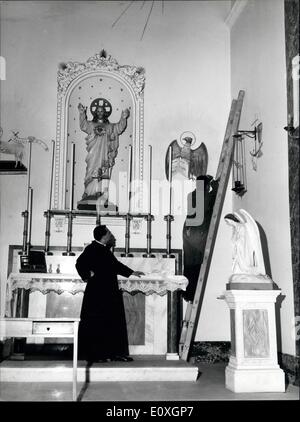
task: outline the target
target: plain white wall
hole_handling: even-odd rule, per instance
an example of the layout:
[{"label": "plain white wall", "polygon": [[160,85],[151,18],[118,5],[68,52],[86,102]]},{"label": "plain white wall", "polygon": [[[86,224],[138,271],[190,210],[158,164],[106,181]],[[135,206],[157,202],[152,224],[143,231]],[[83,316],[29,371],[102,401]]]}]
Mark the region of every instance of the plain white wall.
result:
[{"label": "plain white wall", "polygon": [[[111,26],[128,3],[116,1],[52,2],[9,2],[1,4],[1,55],[6,59],[7,80],[1,82],[1,125],[4,130],[4,139],[8,138],[11,130],[20,130],[20,136],[34,135],[50,144],[50,139],[55,138],[56,122],[57,67],[60,62],[75,61],[84,62],[103,48],[121,64],[144,66],[146,70],[145,103],[145,147],[151,143],[153,147],[153,173],[158,180],[164,180],[164,161],[167,148],[171,140],[178,139],[183,131],[193,131],[198,141],[193,148],[205,142],[209,155],[208,173],[215,175],[231,102],[230,93],[230,53],[229,30],[224,21],[231,3],[224,1],[165,1],[162,14],[162,2],[155,2],[144,37],[140,40],[152,2],[134,2],[116,25]],[[224,290],[230,270],[231,255],[228,246],[230,235],[227,228],[221,224],[211,271],[204,302],[203,317],[200,321],[196,340],[229,340],[229,314],[225,305],[215,298]],[[3,306],[9,244],[22,244],[23,220],[20,213],[25,209],[26,195],[26,176],[1,176],[1,220],[0,224],[1,240],[0,247],[2,306]],[[32,159],[32,186],[34,190],[34,202],[32,240],[33,245],[44,244],[45,220],[43,213],[48,207],[48,192],[50,168],[50,154],[34,144]],[[161,214],[153,226],[153,247],[164,248],[166,244],[165,235],[165,223]],[[80,246],[91,240],[91,231],[94,226],[74,225],[73,246]],[[172,226],[172,247],[182,248],[182,227],[185,216],[178,216]],[[66,230],[62,233],[52,233],[51,245],[66,245]],[[142,235],[133,235],[131,245],[136,248],[146,246],[145,227]],[[113,227],[120,245],[124,245],[124,227]],[[225,213],[231,211],[231,195],[226,200]]]},{"label": "plain white wall", "polygon": [[288,148],[287,135],[283,128],[287,122],[286,66],[285,61],[284,4],[282,0],[266,0],[262,1],[248,1],[245,7],[232,28],[231,33],[231,87],[232,95],[238,89],[245,89],[246,93],[241,121],[239,129],[251,129],[252,122],[257,118],[263,123],[262,146],[263,156],[257,160],[257,171],[252,170],[251,159],[249,152],[253,150],[253,141],[245,137],[246,147],[248,192],[241,198],[234,196],[234,209],[244,208],[258,221],[264,230],[267,238],[272,276],[273,280],[282,290],[283,300],[280,314],[281,328],[278,333],[281,337],[282,347],[282,352],[295,355],[295,340],[293,336],[293,328],[294,308],[289,217],[288,174]]}]

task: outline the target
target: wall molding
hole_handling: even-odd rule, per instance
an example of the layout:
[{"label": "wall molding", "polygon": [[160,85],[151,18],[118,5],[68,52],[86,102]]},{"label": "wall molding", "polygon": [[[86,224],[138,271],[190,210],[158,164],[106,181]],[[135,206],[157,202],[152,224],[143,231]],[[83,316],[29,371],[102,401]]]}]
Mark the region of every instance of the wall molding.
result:
[{"label": "wall molding", "polygon": [[226,25],[230,28],[232,28],[235,23],[244,9],[248,2],[248,0],[236,0],[234,4],[229,13],[225,19],[225,21]]}]

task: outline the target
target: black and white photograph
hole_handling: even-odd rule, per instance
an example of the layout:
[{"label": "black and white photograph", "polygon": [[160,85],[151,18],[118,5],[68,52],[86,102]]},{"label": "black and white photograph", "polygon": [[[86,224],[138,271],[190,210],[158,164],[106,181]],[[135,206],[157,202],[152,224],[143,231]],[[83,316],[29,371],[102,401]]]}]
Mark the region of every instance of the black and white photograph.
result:
[{"label": "black and white photograph", "polygon": [[287,410],[299,401],[300,320],[299,222],[299,0],[34,0],[0,1],[0,404],[12,410],[14,405],[80,406],[99,405],[99,417],[124,417],[134,420],[156,417],[202,417],[204,406],[224,406],[225,413],[234,406],[253,406],[281,404]]}]

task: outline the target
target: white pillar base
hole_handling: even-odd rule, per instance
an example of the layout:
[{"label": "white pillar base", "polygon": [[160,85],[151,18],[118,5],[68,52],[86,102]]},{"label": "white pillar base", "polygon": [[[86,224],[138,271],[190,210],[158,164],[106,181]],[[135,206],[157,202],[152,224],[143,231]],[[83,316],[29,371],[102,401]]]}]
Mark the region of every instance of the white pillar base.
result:
[{"label": "white pillar base", "polygon": [[179,355],[176,353],[167,353],[166,356],[166,360],[179,360]]},{"label": "white pillar base", "polygon": [[230,309],[231,329],[231,354],[229,362],[225,372],[226,388],[236,393],[265,392],[285,392],[285,373],[280,368],[278,364],[277,349],[277,339],[275,315],[275,301],[281,290],[243,290],[227,290],[225,293],[225,299]]},{"label": "white pillar base", "polygon": [[271,369],[262,368],[252,369],[236,369],[228,365],[225,371],[226,388],[236,393],[263,392],[285,392],[285,375],[284,371],[279,368]]}]

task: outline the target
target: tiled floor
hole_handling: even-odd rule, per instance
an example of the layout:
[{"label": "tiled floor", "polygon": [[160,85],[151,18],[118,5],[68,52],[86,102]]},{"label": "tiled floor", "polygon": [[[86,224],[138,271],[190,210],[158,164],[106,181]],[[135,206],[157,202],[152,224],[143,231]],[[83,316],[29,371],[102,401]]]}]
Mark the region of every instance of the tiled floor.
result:
[{"label": "tiled floor", "polygon": [[[299,388],[293,385],[288,385],[285,393],[241,393],[237,394],[230,391],[225,388],[225,364],[199,364],[199,379],[195,382],[150,382],[146,381],[138,382],[109,382],[111,381],[102,382],[78,383],[78,401],[85,401],[192,401],[255,401],[260,400],[264,401],[275,400],[299,400]],[[0,385],[0,401],[28,401],[32,402],[47,401],[71,401],[72,397],[72,387],[71,383],[50,383],[44,382],[40,383],[30,382],[22,383],[2,382]]]}]

